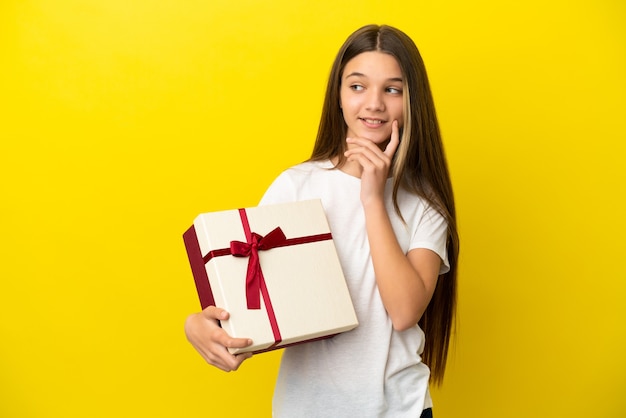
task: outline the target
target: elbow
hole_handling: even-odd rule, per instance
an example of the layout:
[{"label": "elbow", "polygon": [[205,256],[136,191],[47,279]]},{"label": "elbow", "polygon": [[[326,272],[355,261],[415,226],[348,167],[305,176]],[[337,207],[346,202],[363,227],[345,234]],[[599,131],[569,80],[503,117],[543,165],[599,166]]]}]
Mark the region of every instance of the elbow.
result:
[{"label": "elbow", "polygon": [[410,305],[412,306],[407,306],[403,309],[389,310],[387,312],[391,321],[394,330],[400,332],[407,330],[417,325],[421,318],[425,310],[425,307],[417,305]]},{"label": "elbow", "polygon": [[400,332],[407,330],[417,325],[421,316],[413,314],[409,314],[405,315],[398,315],[391,317],[392,326],[395,331]]},{"label": "elbow", "polygon": [[398,332],[401,332],[407,330],[411,328],[417,324],[417,322],[399,321],[392,321],[393,329]]}]

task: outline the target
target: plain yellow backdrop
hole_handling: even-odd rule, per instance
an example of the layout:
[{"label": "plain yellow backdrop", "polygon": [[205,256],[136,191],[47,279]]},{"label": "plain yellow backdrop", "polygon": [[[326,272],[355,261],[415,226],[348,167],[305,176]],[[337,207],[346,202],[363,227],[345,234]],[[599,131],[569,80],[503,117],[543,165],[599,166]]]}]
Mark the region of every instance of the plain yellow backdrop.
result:
[{"label": "plain yellow backdrop", "polygon": [[199,307],[180,235],[200,212],[255,205],[267,186],[281,170],[306,158],[313,143],[330,62],[346,36],[364,23],[388,23],[404,29],[419,45],[430,75],[456,193],[462,244],[459,299],[459,329],[444,386],[434,390],[436,418],[507,417],[626,417],[626,272],[625,263],[626,6],[618,0],[496,2],[492,1],[296,1],[4,0],[0,6],[0,240],[0,416],[9,418],[44,417],[123,417],[270,416],[271,398],[280,352],[258,355],[233,374],[222,373],[205,364],[183,337],[183,319]]}]

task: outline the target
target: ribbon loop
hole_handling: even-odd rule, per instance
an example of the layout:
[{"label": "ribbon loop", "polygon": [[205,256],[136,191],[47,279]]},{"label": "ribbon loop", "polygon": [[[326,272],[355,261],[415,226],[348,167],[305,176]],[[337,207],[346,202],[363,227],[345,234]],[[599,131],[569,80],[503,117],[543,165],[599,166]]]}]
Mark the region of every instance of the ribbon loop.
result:
[{"label": "ribbon loop", "polygon": [[246,287],[247,309],[261,309],[260,303],[261,287],[264,280],[259,257],[258,251],[263,250],[267,250],[284,245],[287,239],[280,226],[271,231],[264,237],[256,233],[251,233],[247,243],[239,241],[231,241],[230,245],[231,255],[239,257],[249,257],[246,279]]}]

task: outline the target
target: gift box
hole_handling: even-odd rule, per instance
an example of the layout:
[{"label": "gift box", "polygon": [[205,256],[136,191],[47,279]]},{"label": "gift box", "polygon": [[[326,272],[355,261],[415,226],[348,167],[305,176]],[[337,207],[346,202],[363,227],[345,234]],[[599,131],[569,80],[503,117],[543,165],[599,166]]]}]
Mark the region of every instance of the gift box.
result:
[{"label": "gift box", "polygon": [[202,309],[212,304],[225,309],[230,313],[229,319],[220,322],[229,336],[252,339],[254,345],[241,349],[230,349],[233,354],[251,351],[257,353],[330,336],[353,329],[358,325],[356,316],[321,201],[312,200],[200,214],[183,236]]}]

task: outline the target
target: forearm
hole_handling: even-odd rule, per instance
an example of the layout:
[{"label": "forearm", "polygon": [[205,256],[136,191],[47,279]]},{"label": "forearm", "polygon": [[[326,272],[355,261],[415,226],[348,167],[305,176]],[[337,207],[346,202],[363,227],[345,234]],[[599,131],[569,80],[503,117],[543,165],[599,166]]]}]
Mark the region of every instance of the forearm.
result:
[{"label": "forearm", "polygon": [[388,213],[382,200],[376,200],[365,205],[366,225],[373,265],[377,283],[383,303],[392,321],[394,328],[398,330],[404,330],[414,325],[418,322],[426,308],[432,293],[428,289],[424,281],[400,246],[393,230]]}]

